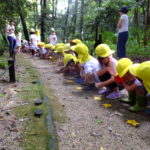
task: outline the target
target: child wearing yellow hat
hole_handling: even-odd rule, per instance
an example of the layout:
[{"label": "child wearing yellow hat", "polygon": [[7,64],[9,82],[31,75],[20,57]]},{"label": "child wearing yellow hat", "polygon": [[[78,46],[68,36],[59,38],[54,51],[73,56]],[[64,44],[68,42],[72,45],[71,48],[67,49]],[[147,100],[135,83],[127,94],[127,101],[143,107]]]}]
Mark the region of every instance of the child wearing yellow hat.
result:
[{"label": "child wearing yellow hat", "polygon": [[129,97],[128,102],[135,104],[133,106],[129,107],[129,110],[134,111],[142,111],[146,110],[147,100],[147,94],[150,94],[150,61],[147,61],[140,64],[133,64],[133,63],[130,59],[126,58],[123,58],[119,60],[117,65],[116,68],[117,72],[119,76],[119,77],[124,78],[125,81],[123,83],[124,86],[129,93]]},{"label": "child wearing yellow hat", "polygon": [[84,84],[87,85],[87,89],[86,87],[84,88],[88,90],[95,88],[94,81],[95,83],[95,81],[94,77],[93,72],[97,71],[101,69],[101,65],[98,63],[97,59],[96,59],[90,55],[88,51],[88,47],[84,44],[77,44],[75,48],[75,52],[78,54],[78,58],[81,65],[80,75],[82,79],[83,77],[84,81]]},{"label": "child wearing yellow hat", "polygon": [[44,42],[40,42],[37,44],[40,58],[43,59],[45,58],[47,51],[44,47],[45,43]]},{"label": "child wearing yellow hat", "polygon": [[71,41],[70,40],[70,45],[73,46],[78,44],[82,44],[82,41],[79,39],[75,39]]},{"label": "child wearing yellow hat", "polygon": [[61,72],[62,72],[66,75],[74,75],[72,76],[77,75],[78,75],[80,70],[79,69],[79,65],[78,67],[79,61],[76,57],[71,54],[65,54],[64,56],[64,60],[63,63],[64,61],[64,66],[61,70]]},{"label": "child wearing yellow hat", "polygon": [[116,99],[121,97],[121,94],[120,94],[118,85],[115,83],[115,79],[114,76],[116,73],[116,68],[117,60],[111,55],[114,53],[107,44],[101,44],[96,47],[95,52],[98,60],[102,67],[102,69],[97,72],[97,74],[99,77],[101,82],[95,84],[97,88],[106,87],[106,89],[101,90],[100,89],[99,94],[103,95],[107,95],[106,98],[111,99]]}]

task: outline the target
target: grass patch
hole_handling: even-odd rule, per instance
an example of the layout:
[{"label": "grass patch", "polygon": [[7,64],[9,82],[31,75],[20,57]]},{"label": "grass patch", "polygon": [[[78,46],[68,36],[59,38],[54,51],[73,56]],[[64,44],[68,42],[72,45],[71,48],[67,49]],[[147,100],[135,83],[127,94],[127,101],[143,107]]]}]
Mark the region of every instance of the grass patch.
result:
[{"label": "grass patch", "polygon": [[[59,104],[55,96],[53,96],[53,92],[52,92],[47,88],[40,85],[35,81],[38,81],[39,73],[34,69],[30,63],[23,59],[19,56],[18,61],[23,67],[24,70],[21,72],[25,73],[25,76],[21,77],[20,75],[19,80],[19,81],[24,83],[22,88],[20,89],[19,93],[20,99],[24,102],[28,104],[21,106],[14,109],[15,113],[17,114],[19,118],[27,119],[24,123],[24,129],[22,133],[23,142],[21,142],[21,147],[22,147],[26,150],[48,150],[48,142],[51,137],[48,133],[47,123],[46,121],[46,117],[48,113],[46,108],[46,104],[44,101],[43,104],[39,106],[35,106],[34,104],[34,100],[40,98],[41,98],[41,96],[40,92],[44,92],[51,102],[50,102],[52,106],[52,113],[54,121],[56,121],[63,124],[64,120],[65,120],[63,107]],[[43,110],[43,114],[41,118],[38,118],[34,117],[34,110],[39,109]]]}]

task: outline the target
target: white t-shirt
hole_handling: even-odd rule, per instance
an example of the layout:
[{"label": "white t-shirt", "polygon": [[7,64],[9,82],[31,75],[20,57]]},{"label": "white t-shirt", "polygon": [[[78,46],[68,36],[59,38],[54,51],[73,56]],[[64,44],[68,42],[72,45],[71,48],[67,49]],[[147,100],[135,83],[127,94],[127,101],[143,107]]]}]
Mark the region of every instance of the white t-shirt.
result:
[{"label": "white t-shirt", "polygon": [[57,36],[55,35],[51,35],[49,36],[50,42],[50,44],[55,45],[57,40]]},{"label": "white t-shirt", "polygon": [[126,14],[122,14],[124,15],[121,15],[120,20],[123,20],[121,27],[120,29],[119,27],[119,33],[123,32],[128,31],[129,21],[128,16]]},{"label": "white t-shirt", "polygon": [[47,52],[45,48],[39,48],[40,55],[41,54],[46,54],[46,52]]},{"label": "white t-shirt", "polygon": [[16,39],[16,46],[21,46],[21,35],[18,35]]},{"label": "white t-shirt", "polygon": [[[113,55],[109,56],[110,61],[109,62],[109,66],[108,64],[107,68],[108,66],[112,68],[111,72],[113,72],[111,73],[115,75],[117,73],[116,70],[116,66],[118,62],[114,57],[111,56]],[[104,64],[101,64],[103,70],[106,66]]]},{"label": "white t-shirt", "polygon": [[7,25],[6,30],[6,35],[9,36],[16,37],[15,34],[15,28],[12,24],[12,27],[11,25]]},{"label": "white t-shirt", "polygon": [[38,38],[36,35],[37,34],[32,34],[30,35],[31,43],[37,46]]},{"label": "white t-shirt", "polygon": [[93,57],[93,58],[85,63],[82,64],[82,66],[84,69],[84,74],[86,74],[90,73],[94,71],[94,72],[100,70],[101,70],[101,66],[96,58]]}]

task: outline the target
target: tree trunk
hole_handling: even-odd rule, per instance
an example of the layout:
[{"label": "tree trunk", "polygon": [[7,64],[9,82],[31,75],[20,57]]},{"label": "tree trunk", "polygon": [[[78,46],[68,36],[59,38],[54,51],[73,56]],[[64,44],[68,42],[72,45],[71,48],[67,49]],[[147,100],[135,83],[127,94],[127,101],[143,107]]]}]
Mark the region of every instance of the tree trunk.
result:
[{"label": "tree trunk", "polygon": [[144,32],[144,45],[145,47],[148,43],[149,38],[150,40],[149,32],[150,34],[150,0],[148,0],[147,5],[147,9],[146,22]]},{"label": "tree trunk", "polygon": [[26,40],[29,41],[29,35],[27,27],[25,18],[23,14],[22,13],[21,11],[19,14],[22,24],[24,35]]},{"label": "tree trunk", "polygon": [[81,14],[80,19],[80,30],[79,28],[80,34],[80,39],[83,40],[83,31],[84,17],[84,0],[81,1],[80,16]]},{"label": "tree trunk", "polygon": [[63,41],[66,42],[64,41],[68,40],[67,31],[68,21],[70,10],[70,5],[72,2],[72,0],[68,0],[68,5],[66,15],[64,27],[64,32]]},{"label": "tree trunk", "polygon": [[78,4],[78,0],[76,0],[75,3],[75,9],[73,15],[72,24],[73,22],[72,29],[72,34],[75,34],[76,30],[76,26],[77,18],[77,14]]},{"label": "tree trunk", "polygon": [[41,11],[41,39],[44,43],[45,41],[45,30],[46,32],[45,26],[46,12],[46,2],[48,1],[44,0],[43,1],[43,3],[42,2],[42,0],[41,1],[41,5],[42,3],[43,5],[40,7],[42,8]]},{"label": "tree trunk", "polygon": [[134,10],[134,22],[136,30],[135,36],[136,34],[138,44],[140,44],[140,38],[138,30],[139,30],[139,12],[138,5]]},{"label": "tree trunk", "polygon": [[54,28],[55,22],[55,0],[52,0],[52,25]]},{"label": "tree trunk", "polygon": [[55,3],[55,15],[54,15],[56,19],[57,15],[57,8],[58,0],[56,0]]}]

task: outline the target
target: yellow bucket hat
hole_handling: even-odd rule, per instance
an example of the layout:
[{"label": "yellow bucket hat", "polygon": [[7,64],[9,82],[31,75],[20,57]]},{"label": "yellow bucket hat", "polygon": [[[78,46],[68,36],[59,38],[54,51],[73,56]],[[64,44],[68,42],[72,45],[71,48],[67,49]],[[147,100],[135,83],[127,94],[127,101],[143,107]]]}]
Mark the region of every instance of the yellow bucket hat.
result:
[{"label": "yellow bucket hat", "polygon": [[45,48],[52,48],[53,45],[51,44],[47,44],[46,43]]},{"label": "yellow bucket hat", "polygon": [[58,53],[63,53],[64,51],[64,46],[59,46],[56,50],[55,52]]},{"label": "yellow bucket hat", "polygon": [[79,54],[89,54],[88,51],[88,47],[84,44],[79,44],[75,46],[75,52],[77,52]]},{"label": "yellow bucket hat", "polygon": [[123,58],[119,60],[116,66],[117,74],[118,72],[119,77],[123,77],[129,70],[129,68],[133,63],[130,59],[126,58]]},{"label": "yellow bucket hat", "polygon": [[65,54],[64,57],[64,66],[65,66],[70,62],[68,61],[73,60],[76,65],[78,62],[79,62],[77,58],[71,54]]},{"label": "yellow bucket hat", "polygon": [[32,28],[31,27],[30,32],[35,32],[35,30],[36,29]]},{"label": "yellow bucket hat", "polygon": [[64,51],[68,51],[72,49],[71,48],[70,44],[65,44],[64,47]]},{"label": "yellow bucket hat", "polygon": [[138,68],[140,64],[136,63],[137,64],[132,64],[129,68],[129,72],[134,75],[137,76],[137,68]]},{"label": "yellow bucket hat", "polygon": [[60,46],[64,46],[64,43],[57,43],[55,46],[55,50]]},{"label": "yellow bucket hat", "polygon": [[36,35],[40,35],[40,30],[38,29],[35,31]]},{"label": "yellow bucket hat", "polygon": [[39,42],[38,41],[37,46],[45,46],[45,43],[43,42]]},{"label": "yellow bucket hat", "polygon": [[79,39],[75,39],[73,40],[72,41],[72,42],[77,44],[81,44],[83,42]]},{"label": "yellow bucket hat", "polygon": [[101,44],[97,46],[95,50],[96,55],[100,57],[103,57],[104,58],[109,56],[114,53],[114,51],[110,49],[110,47],[106,44]]},{"label": "yellow bucket hat", "polygon": [[71,48],[69,48],[73,51],[75,51],[75,47],[77,46],[71,46]]},{"label": "yellow bucket hat", "polygon": [[88,51],[88,47],[84,44],[77,44],[75,47],[75,52],[77,52],[78,56],[78,58],[81,64],[82,64],[92,59],[92,56],[90,55]]}]

